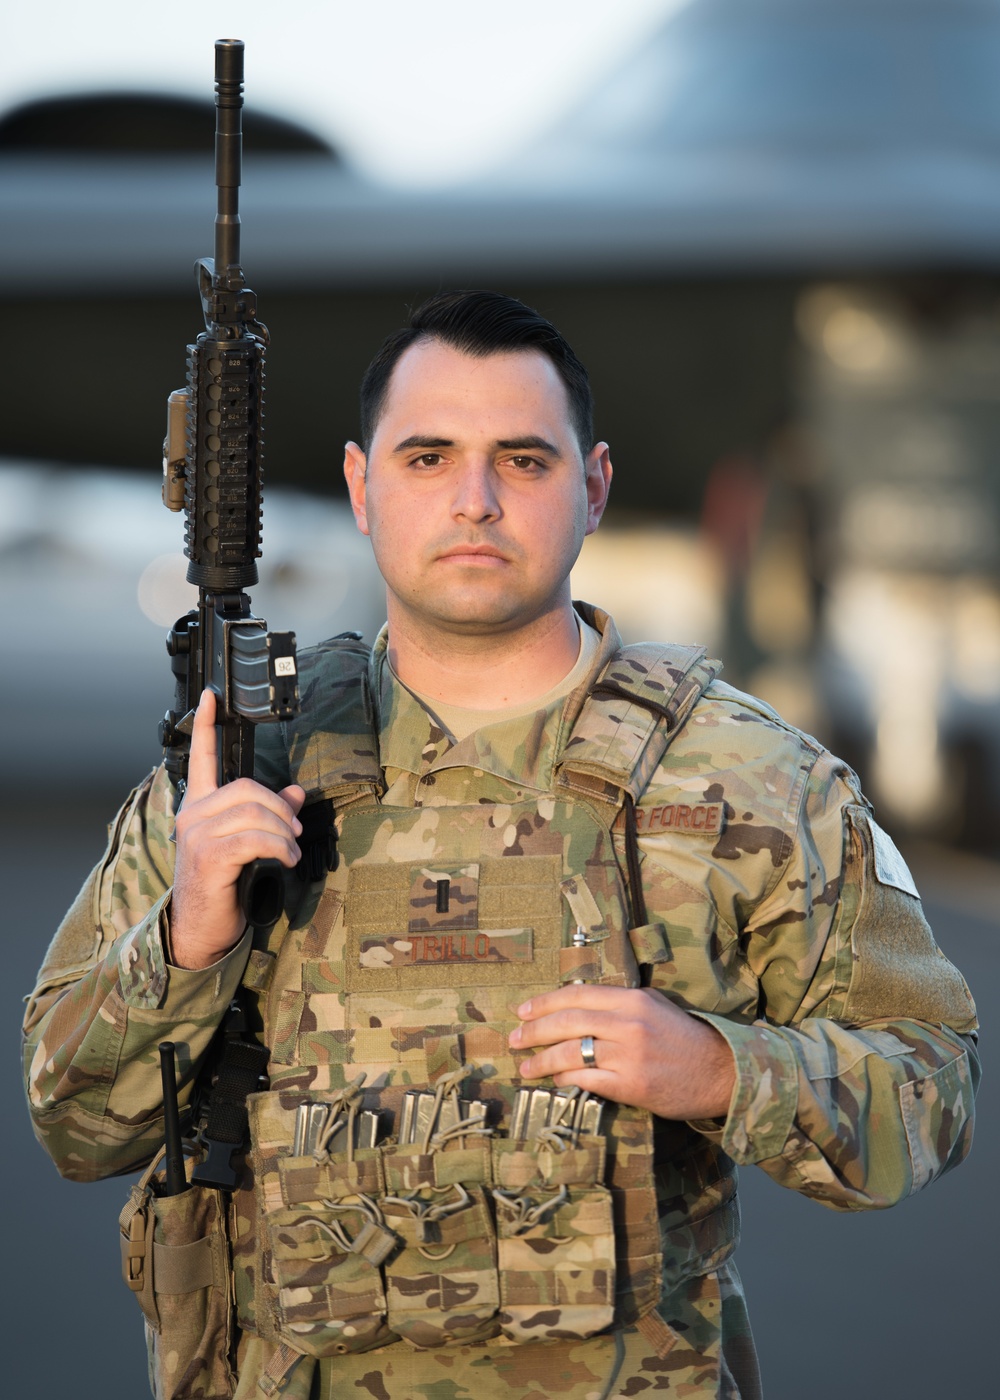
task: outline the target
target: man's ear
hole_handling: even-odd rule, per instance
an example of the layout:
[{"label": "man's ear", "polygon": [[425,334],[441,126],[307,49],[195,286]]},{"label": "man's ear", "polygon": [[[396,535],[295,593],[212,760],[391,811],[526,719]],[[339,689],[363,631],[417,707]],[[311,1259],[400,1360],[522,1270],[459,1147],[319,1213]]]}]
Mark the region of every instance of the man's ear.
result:
[{"label": "man's ear", "polygon": [[366,473],[367,467],[366,456],[359,446],[352,441],[348,441],[345,446],[344,473],[348,486],[350,501],[358,529],[365,535],[369,534],[366,510]]},{"label": "man's ear", "polygon": [[586,534],[591,534],[597,529],[607,504],[613,472],[607,442],[598,442],[588,453],[585,460],[585,474],[588,508]]}]

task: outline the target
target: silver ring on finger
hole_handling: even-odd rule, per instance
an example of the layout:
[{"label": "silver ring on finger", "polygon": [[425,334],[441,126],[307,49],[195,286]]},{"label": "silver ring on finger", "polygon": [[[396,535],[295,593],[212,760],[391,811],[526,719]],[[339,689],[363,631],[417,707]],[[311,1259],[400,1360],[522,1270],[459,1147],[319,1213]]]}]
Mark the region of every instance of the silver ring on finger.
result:
[{"label": "silver ring on finger", "polygon": [[580,1051],[584,1067],[590,1068],[596,1066],[595,1042],[592,1036],[588,1035],[581,1038]]}]

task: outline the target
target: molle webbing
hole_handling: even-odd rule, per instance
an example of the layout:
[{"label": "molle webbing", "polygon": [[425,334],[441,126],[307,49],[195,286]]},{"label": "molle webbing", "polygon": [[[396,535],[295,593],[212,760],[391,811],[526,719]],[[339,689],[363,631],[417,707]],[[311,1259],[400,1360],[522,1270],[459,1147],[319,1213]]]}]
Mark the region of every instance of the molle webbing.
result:
[{"label": "molle webbing", "polygon": [[641,796],[676,732],[682,727],[700,697],[721,670],[720,662],[707,660],[704,647],[642,643],[623,648],[604,668],[591,690],[565,746],[558,768],[557,786],[618,806],[626,793],[634,801]]}]

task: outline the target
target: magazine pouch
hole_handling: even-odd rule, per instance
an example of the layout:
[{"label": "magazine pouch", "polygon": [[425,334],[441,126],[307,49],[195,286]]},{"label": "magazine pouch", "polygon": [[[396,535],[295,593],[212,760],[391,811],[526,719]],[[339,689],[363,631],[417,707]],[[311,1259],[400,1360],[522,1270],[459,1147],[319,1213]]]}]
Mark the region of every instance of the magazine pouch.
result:
[{"label": "magazine pouch", "polygon": [[496,1208],[502,1333],[513,1342],[585,1339],[609,1327],[614,1319],[615,1287],[615,1243],[611,1193],[604,1185],[606,1143],[602,1136],[581,1136],[575,1146],[535,1145],[528,1151],[520,1140],[496,1140],[493,1144],[494,1199]]},{"label": "magazine pouch", "polygon": [[495,1234],[484,1188],[489,1183],[490,1157],[488,1144],[477,1143],[464,1148],[452,1143],[446,1150],[423,1152],[419,1144],[383,1147],[385,1193],[380,1202],[386,1223],[403,1244],[384,1264],[390,1329],[416,1348],[430,1348],[478,1341],[498,1334],[496,1316],[499,1303]]},{"label": "magazine pouch", "polygon": [[392,1341],[385,1324],[386,1302],[379,1266],[398,1243],[384,1223],[375,1201],[381,1186],[379,1153],[373,1149],[331,1154],[322,1164],[310,1156],[281,1158],[277,1164],[281,1202],[266,1218],[277,1297],[278,1330],[284,1342],[299,1351],[319,1358],[363,1350]]}]

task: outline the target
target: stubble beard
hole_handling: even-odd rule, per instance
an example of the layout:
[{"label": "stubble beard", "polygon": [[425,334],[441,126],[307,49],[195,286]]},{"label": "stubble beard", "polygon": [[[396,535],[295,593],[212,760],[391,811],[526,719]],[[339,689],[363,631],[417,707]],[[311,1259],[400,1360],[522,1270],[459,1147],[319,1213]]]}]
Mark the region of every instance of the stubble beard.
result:
[{"label": "stubble beard", "polygon": [[449,590],[436,593],[423,590],[411,597],[403,597],[389,587],[389,598],[406,617],[411,625],[423,632],[472,637],[485,637],[515,632],[522,626],[529,625],[551,609],[554,600],[546,600],[534,606],[527,604],[518,605],[516,598],[500,587],[488,591],[466,588],[453,593]]},{"label": "stubble beard", "polygon": [[525,597],[521,588],[505,586],[504,579],[452,581],[450,587],[435,589],[431,583],[400,592],[387,583],[390,629],[394,617],[411,631],[420,633],[427,639],[500,637],[513,634],[570,605],[571,593],[568,576],[542,597]]}]

